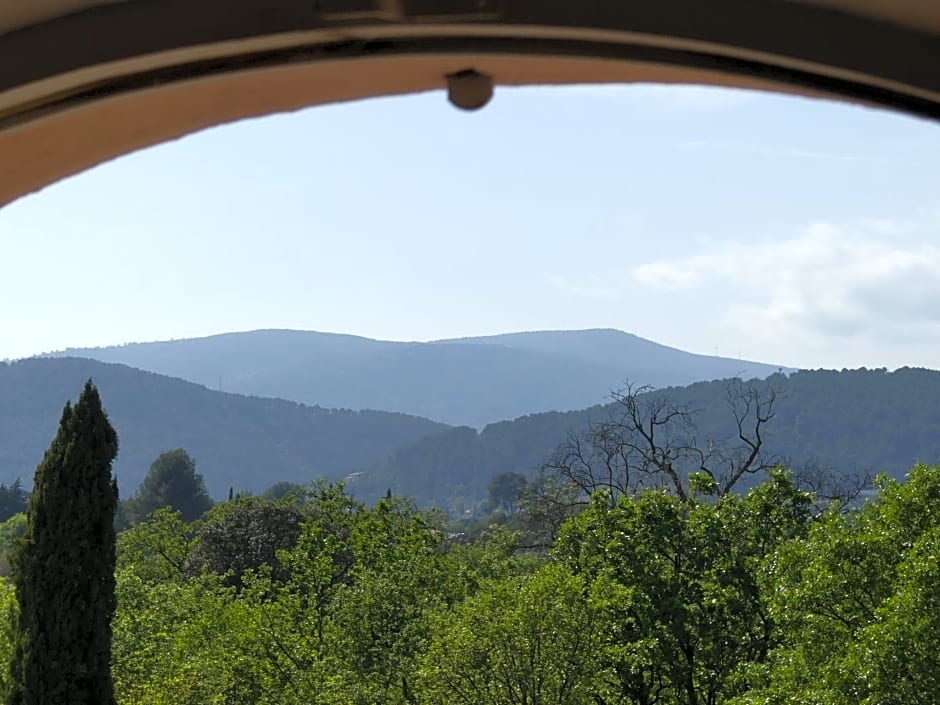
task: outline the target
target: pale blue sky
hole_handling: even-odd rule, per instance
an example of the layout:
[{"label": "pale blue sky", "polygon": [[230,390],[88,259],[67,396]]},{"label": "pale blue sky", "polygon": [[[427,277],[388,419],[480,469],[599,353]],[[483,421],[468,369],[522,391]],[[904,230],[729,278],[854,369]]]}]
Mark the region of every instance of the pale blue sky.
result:
[{"label": "pale blue sky", "polygon": [[940,365],[940,125],[864,108],[780,96],[693,87],[634,86],[499,90],[492,104],[478,114],[459,113],[438,93],[326,107],[225,126],[116,160],[0,209],[0,359],[69,347],[198,336],[227,331],[280,327],[351,333],[387,339],[428,339],[532,329],[614,327],[685,349],[808,367]]}]

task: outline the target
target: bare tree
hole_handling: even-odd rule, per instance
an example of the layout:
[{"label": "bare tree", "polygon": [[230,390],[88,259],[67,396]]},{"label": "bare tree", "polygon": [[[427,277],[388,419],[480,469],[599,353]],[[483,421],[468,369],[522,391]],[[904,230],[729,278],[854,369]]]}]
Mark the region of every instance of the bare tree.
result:
[{"label": "bare tree", "polygon": [[701,473],[713,494],[722,495],[730,493],[743,477],[767,470],[777,464],[764,453],[764,429],[775,415],[776,393],[770,386],[748,384],[736,379],[728,384],[727,399],[735,430],[733,437],[720,439],[706,438],[701,442],[697,437],[696,418],[700,411],[675,402],[666,394],[649,387],[630,384],[611,394],[614,404],[607,419],[591,423],[579,433],[572,434],[542,466],[538,479],[529,490],[525,506],[531,518],[553,532],[568,517],[580,510],[598,490],[604,491],[613,505],[621,496],[647,488],[666,487],[684,501],[690,496],[689,479],[693,473]]},{"label": "bare tree", "polygon": [[758,386],[744,383],[739,379],[734,379],[729,384],[726,391],[728,404],[734,418],[737,436],[717,446],[711,455],[704,458],[699,471],[703,472],[716,483],[719,495],[723,496],[731,492],[744,476],[765,472],[780,463],[779,459],[767,456],[764,451],[764,431],[767,424],[774,418],[777,399],[776,391],[769,385]]},{"label": "bare tree", "polygon": [[845,513],[857,507],[860,499],[864,493],[874,487],[874,475],[870,470],[854,473],[841,472],[830,466],[823,465],[813,459],[799,464],[790,463],[786,464],[792,468],[792,478],[797,487],[812,494],[814,498],[817,511],[822,511],[836,504]]}]

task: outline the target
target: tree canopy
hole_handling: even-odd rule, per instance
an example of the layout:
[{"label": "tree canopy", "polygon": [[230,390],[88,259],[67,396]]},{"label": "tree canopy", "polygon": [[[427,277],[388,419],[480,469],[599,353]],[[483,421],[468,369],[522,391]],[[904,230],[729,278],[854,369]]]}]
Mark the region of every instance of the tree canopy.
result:
[{"label": "tree canopy", "polygon": [[[936,702],[940,624],[936,584],[940,578],[940,467],[918,466],[905,482],[882,477],[872,498],[850,511],[835,504],[820,513],[818,498],[796,486],[791,472],[777,467],[755,486],[726,494],[700,493],[693,481],[685,498],[665,487],[641,487],[612,501],[606,489],[597,490],[584,509],[566,520],[552,546],[526,550],[525,537],[506,527],[493,527],[473,539],[451,530],[439,513],[419,510],[401,497],[382,499],[371,507],[355,500],[340,485],[311,485],[277,502],[255,497],[223,504],[190,524],[166,508],[120,534],[112,667],[118,704],[199,705],[206,702],[288,705],[315,702],[327,705],[503,705],[795,705],[809,702],[862,705]],[[254,543],[286,515],[292,529],[260,552]],[[225,538],[220,563],[199,562],[215,534]],[[0,609],[12,609],[9,594],[0,590]],[[0,653],[11,651],[0,633]]]}]

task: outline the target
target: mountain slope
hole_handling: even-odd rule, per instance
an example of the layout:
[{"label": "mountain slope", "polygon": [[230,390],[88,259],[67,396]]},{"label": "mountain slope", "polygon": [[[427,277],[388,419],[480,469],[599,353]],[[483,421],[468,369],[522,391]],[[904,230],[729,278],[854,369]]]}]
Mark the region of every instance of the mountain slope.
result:
[{"label": "mountain slope", "polygon": [[[767,453],[796,465],[812,463],[850,473],[868,470],[902,477],[916,462],[940,463],[940,371],[904,368],[888,374],[885,370],[809,371],[775,375],[758,385],[771,384],[777,395],[776,415],[765,429]],[[486,426],[480,433],[468,428],[448,429],[399,448],[390,457],[359,476],[352,488],[365,498],[371,498],[390,487],[397,493],[416,497],[424,504],[453,507],[468,506],[485,497],[487,484],[493,475],[510,470],[532,475],[569,433],[583,428],[589,421],[609,418],[613,406],[597,406],[575,412],[538,414]],[[718,440],[732,437],[735,432],[727,404],[727,381],[712,381],[661,391],[672,400],[696,411],[697,438]]]},{"label": "mountain slope", "polygon": [[297,331],[267,330],[194,339],[93,349],[75,349],[52,355],[82,357],[122,364],[199,383],[213,389],[285,399],[328,407],[398,411],[457,425],[481,427],[490,422],[542,411],[579,409],[597,402],[628,379],[644,384],[674,385],[738,375],[764,377],[778,370],[776,366],[689,354],[614,330],[524,333],[484,338],[416,343],[379,341],[352,336]]},{"label": "mountain slope", "polygon": [[282,400],[247,397],[213,391],[199,385],[122,366],[85,359],[30,359],[0,366],[0,482],[9,483],[19,475],[27,485],[54,434],[64,402],[77,396],[86,378],[93,378],[121,442],[116,468],[123,497],[134,492],[153,459],[164,450],[183,446],[195,457],[212,496],[222,497],[230,487],[258,492],[278,480],[307,481],[318,475],[342,477],[352,470],[379,461],[397,447],[444,428],[441,424],[403,414],[369,411],[360,412],[309,407]]}]

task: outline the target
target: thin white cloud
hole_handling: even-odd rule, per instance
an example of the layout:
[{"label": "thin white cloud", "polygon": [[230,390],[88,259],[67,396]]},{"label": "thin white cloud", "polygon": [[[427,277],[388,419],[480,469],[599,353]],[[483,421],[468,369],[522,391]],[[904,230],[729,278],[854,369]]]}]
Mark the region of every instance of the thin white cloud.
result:
[{"label": "thin white cloud", "polygon": [[824,340],[840,339],[876,344],[907,339],[919,341],[938,340],[940,326],[940,248],[928,241],[923,231],[908,224],[878,220],[845,225],[818,222],[791,239],[773,242],[732,242],[689,256],[646,263],[632,269],[632,279],[643,286],[666,291],[709,292],[720,299],[716,319],[726,330],[764,342],[787,339],[822,344]]}]

